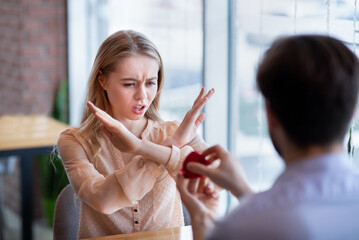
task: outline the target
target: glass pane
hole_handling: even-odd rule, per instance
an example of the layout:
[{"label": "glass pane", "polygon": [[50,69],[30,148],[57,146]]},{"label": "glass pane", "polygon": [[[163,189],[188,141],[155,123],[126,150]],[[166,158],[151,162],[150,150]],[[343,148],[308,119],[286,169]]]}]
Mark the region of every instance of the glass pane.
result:
[{"label": "glass pane", "polygon": [[[307,33],[322,34],[328,34],[340,39],[354,50],[356,38],[354,15],[354,1],[344,0],[337,1],[311,0],[253,0],[249,2],[245,0],[238,0],[236,8],[236,62],[236,83],[238,84],[237,101],[239,107],[238,113],[236,154],[241,161],[251,185],[258,190],[264,190],[270,186],[283,169],[284,165],[273,148],[267,132],[263,104],[263,100],[256,89],[255,76],[257,65],[262,55],[274,39],[282,35]],[[353,136],[354,143],[359,142],[359,128],[355,125]],[[354,158],[353,163],[358,165],[359,153]]]},{"label": "glass pane", "polygon": [[161,98],[161,115],[164,120],[181,120],[192,105],[195,98],[198,94],[202,85],[202,51],[203,47],[202,32],[202,0],[186,0],[182,1],[168,0],[108,0],[103,16],[106,20],[108,29],[108,35],[121,29],[132,29],[143,33],[149,37],[155,44],[158,48],[164,62],[165,84]]}]

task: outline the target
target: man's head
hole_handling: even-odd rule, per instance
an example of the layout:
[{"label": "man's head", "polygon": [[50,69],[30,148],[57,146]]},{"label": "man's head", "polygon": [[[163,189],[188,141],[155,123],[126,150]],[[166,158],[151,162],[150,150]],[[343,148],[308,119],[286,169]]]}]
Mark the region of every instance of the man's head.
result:
[{"label": "man's head", "polygon": [[342,43],[338,40],[327,36],[306,35],[281,38],[276,40],[266,53],[257,73],[257,85],[289,138],[298,146],[304,148],[315,145],[322,146],[337,142],[342,142],[347,131],[356,105],[359,85],[359,65],[357,57]]}]

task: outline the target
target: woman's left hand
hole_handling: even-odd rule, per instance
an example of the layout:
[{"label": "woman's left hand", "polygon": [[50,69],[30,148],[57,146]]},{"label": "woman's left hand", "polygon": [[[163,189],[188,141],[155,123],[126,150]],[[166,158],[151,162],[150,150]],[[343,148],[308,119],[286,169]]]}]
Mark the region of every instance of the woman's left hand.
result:
[{"label": "woman's left hand", "polygon": [[101,121],[103,129],[105,133],[110,139],[113,145],[121,151],[126,152],[136,152],[139,148],[141,140],[133,134],[120,122],[113,118],[108,114],[104,111],[97,107],[92,103],[88,100],[87,105],[91,110],[98,120]]},{"label": "woman's left hand", "polygon": [[205,118],[205,114],[200,112],[203,108],[205,104],[208,100],[214,93],[214,89],[209,90],[205,96],[205,90],[206,89],[202,88],[192,107],[186,114],[183,120],[180,125],[174,133],[168,138],[160,144],[167,146],[174,145],[178,147],[182,147],[183,146],[192,140],[195,135],[198,128]]}]

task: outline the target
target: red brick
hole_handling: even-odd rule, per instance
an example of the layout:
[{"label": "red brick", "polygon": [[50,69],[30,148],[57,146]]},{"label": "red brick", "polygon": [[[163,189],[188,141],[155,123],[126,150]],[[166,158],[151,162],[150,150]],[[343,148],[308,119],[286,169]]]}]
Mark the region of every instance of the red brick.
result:
[{"label": "red brick", "polygon": [[51,43],[49,44],[56,42],[57,38],[57,37],[54,33],[53,35],[43,34],[38,34],[32,33],[28,35],[28,39],[29,43]]},{"label": "red brick", "polygon": [[23,55],[32,57],[37,56],[41,56],[41,52],[42,48],[40,45],[36,46],[37,45],[23,45],[20,50],[20,54]]},{"label": "red brick", "polygon": [[39,19],[50,19],[57,15],[57,10],[55,7],[51,7],[43,6],[43,5],[39,7],[29,8],[26,12],[27,16],[31,18],[33,17]]},{"label": "red brick", "polygon": [[37,32],[41,30],[43,26],[43,22],[41,20],[35,19],[31,19],[31,21],[23,21],[22,24],[22,29],[26,31],[27,30],[31,31],[35,31]]},{"label": "red brick", "polygon": [[2,3],[4,1],[1,1],[0,10],[1,15],[6,16],[15,16],[20,14],[22,10],[22,9],[15,5],[11,5]]},{"label": "red brick", "polygon": [[30,60],[29,61],[29,66],[32,68],[52,68],[56,67],[56,63],[57,63],[56,61],[51,59],[52,60],[49,60],[45,61],[47,60],[37,59],[32,59]]},{"label": "red brick", "polygon": [[24,5],[28,5],[33,6],[31,5],[36,5],[48,2],[48,0],[30,0],[32,1],[24,0],[20,0]]}]

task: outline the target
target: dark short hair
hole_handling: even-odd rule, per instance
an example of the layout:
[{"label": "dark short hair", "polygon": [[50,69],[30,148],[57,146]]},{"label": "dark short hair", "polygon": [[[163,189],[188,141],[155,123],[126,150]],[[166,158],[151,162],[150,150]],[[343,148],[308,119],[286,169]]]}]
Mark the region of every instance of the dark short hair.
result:
[{"label": "dark short hair", "polygon": [[266,52],[257,72],[257,84],[264,97],[268,102],[288,135],[298,146],[305,147],[312,145],[323,145],[338,141],[343,141],[354,112],[357,100],[359,68],[358,60],[355,54],[340,41],[329,36],[309,35],[301,35],[278,38]]}]

